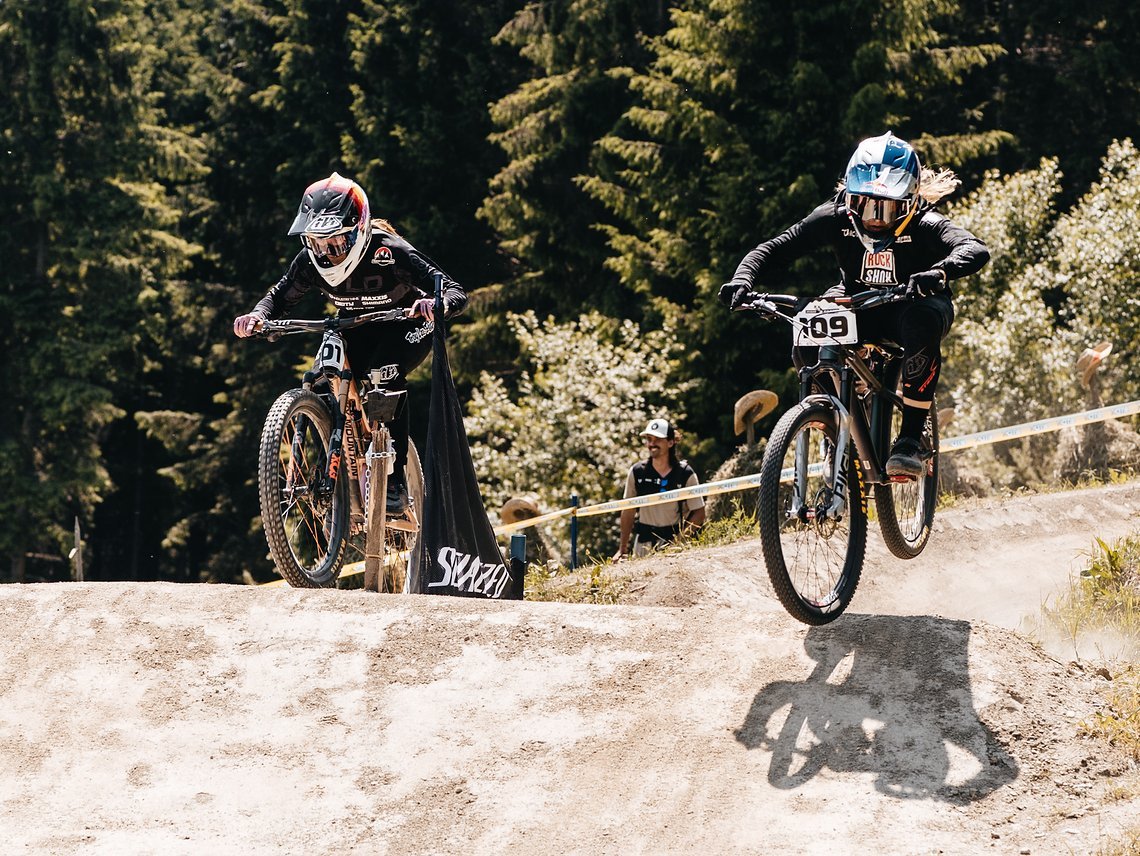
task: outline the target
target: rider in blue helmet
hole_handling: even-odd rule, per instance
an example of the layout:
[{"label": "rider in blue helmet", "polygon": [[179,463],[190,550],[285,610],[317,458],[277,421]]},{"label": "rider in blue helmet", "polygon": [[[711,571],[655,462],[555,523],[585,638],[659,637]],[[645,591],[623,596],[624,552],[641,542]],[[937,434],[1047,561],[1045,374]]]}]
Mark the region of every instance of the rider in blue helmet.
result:
[{"label": "rider in blue helmet", "polygon": [[[904,405],[902,425],[885,467],[889,475],[921,475],[931,452],[923,440],[923,430],[941,370],[941,342],[954,318],[952,282],[979,271],[989,260],[989,251],[980,239],[932,209],[934,204],[960,183],[948,169],[935,173],[923,168],[912,145],[889,132],[860,141],[850,159],[837,194],[779,235],[758,245],[742,259],[731,281],[720,286],[719,299],[734,308],[749,300],[753,285],[814,250],[830,247],[839,265],[840,281],[824,297],[842,296],[873,288],[907,285],[912,300],[887,304],[860,314],[860,331],[866,341],[893,340],[905,348],[902,387]],[[814,362],[814,355],[797,348],[793,355],[797,365]]]},{"label": "rider in blue helmet", "polygon": [[918,156],[910,144],[888,133],[862,141],[856,149],[847,165],[844,184],[844,202],[848,217],[867,251],[878,252],[887,248],[903,233],[918,208],[921,168]]}]

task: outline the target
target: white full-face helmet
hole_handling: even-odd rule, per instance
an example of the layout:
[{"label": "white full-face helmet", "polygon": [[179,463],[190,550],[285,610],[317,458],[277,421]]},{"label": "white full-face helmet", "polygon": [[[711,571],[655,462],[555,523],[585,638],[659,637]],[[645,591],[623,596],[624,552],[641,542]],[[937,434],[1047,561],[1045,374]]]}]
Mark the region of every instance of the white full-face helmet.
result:
[{"label": "white full-face helmet", "polygon": [[370,235],[371,218],[368,200],[364,190],[356,183],[334,172],[329,177],[313,183],[306,190],[288,234],[301,236],[301,240],[318,272],[330,286],[336,286],[348,278],[365,253]]}]

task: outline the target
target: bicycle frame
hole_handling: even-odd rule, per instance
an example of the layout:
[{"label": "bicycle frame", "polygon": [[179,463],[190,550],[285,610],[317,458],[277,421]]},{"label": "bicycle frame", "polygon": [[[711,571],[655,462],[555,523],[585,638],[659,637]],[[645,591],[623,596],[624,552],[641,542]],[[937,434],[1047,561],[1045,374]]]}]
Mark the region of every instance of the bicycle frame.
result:
[{"label": "bicycle frame", "polygon": [[[839,421],[836,444],[840,454],[833,455],[831,480],[834,487],[832,501],[824,513],[825,518],[840,520],[846,512],[847,479],[850,445],[853,440],[859,459],[861,479],[872,484],[889,484],[892,479],[886,474],[882,451],[889,444],[890,414],[893,408],[902,408],[902,397],[893,389],[889,389],[859,352],[868,348],[881,353],[889,362],[901,357],[902,349],[886,344],[849,345],[835,342],[820,345],[817,363],[799,369],[800,402],[825,401],[836,413]],[[819,513],[806,504],[807,450],[800,446],[807,440],[802,436],[797,439],[795,470],[792,474],[793,486],[792,513],[804,520]],[[778,317],[795,326],[803,322],[779,309],[793,307],[787,296],[761,295],[749,307],[764,315]],[[836,303],[867,308],[902,298],[903,291],[892,289],[865,292],[852,298],[839,298]],[[858,379],[867,390],[858,396],[871,405],[869,414],[862,401],[856,403],[855,383]]]},{"label": "bicycle frame", "polygon": [[[331,500],[341,475],[349,475],[347,490],[350,512],[348,524],[350,535],[367,534],[364,552],[366,588],[376,585],[385,547],[385,529],[414,533],[419,530],[418,509],[410,505],[401,515],[388,518],[385,499],[388,478],[393,471],[396,455],[387,423],[393,418],[405,392],[385,390],[381,377],[372,376],[372,387],[365,392],[362,386],[365,379],[356,378],[350,365],[341,331],[370,322],[402,320],[408,316],[403,309],[377,311],[349,318],[328,318],[321,320],[284,320],[263,322],[259,330],[271,340],[287,334],[322,331],[322,337],[311,368],[302,377],[302,389],[310,393],[319,380],[327,380],[328,390],[317,392],[328,408],[331,424],[326,457],[314,488],[322,499]],[[303,493],[309,490],[308,485],[293,482],[303,480],[303,473],[289,471],[285,491]],[[292,463],[300,459],[306,435],[297,431],[292,440]]]},{"label": "bicycle frame", "polygon": [[[840,420],[839,443],[845,449],[849,440],[853,440],[860,459],[864,479],[871,483],[886,484],[890,480],[885,471],[882,451],[889,442],[889,418],[892,407],[902,408],[902,397],[893,389],[889,389],[864,359],[857,349],[842,345],[821,346],[819,361],[814,365],[800,369],[801,401],[817,396],[829,400],[838,412]],[[901,350],[888,345],[871,344],[860,347],[878,350],[890,361],[901,358]],[[867,392],[861,397],[870,404],[870,413],[862,406],[851,406],[856,399],[855,384],[856,378],[865,385]],[[819,380],[825,375],[834,383],[838,393],[812,392],[813,381],[820,387]],[[846,469],[841,467],[835,475],[837,485],[845,483]]]}]

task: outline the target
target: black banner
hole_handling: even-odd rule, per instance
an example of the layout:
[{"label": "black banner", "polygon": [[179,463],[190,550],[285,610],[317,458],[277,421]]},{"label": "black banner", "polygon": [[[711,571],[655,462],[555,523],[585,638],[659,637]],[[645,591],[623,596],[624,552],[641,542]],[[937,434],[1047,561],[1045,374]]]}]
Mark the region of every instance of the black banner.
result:
[{"label": "black banner", "polygon": [[523,580],[518,570],[512,575],[498,546],[480,494],[445,344],[446,332],[441,305],[437,299],[435,321],[431,393],[424,471],[425,491],[421,538],[409,568],[408,592],[506,599],[523,599]]}]

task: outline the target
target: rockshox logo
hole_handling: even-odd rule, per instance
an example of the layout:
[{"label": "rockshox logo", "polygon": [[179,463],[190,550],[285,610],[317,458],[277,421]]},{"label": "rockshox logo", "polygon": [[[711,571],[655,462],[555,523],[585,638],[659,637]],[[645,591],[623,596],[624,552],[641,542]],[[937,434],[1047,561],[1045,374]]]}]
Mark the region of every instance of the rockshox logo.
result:
[{"label": "rockshox logo", "polygon": [[867,251],[864,256],[861,279],[865,284],[880,286],[897,284],[894,255],[893,250],[888,249],[877,252]]}]

